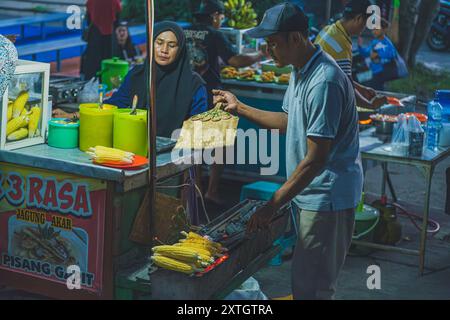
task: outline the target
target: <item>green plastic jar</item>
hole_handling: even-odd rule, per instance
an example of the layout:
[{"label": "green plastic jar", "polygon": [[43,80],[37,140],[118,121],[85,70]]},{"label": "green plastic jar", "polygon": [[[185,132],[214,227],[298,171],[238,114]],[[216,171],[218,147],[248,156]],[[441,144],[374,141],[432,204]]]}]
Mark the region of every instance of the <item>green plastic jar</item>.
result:
[{"label": "green plastic jar", "polygon": [[148,142],[147,115],[147,110],[136,110],[136,115],[130,115],[131,109],[118,109],[115,114],[114,119],[114,136],[113,143],[115,148],[130,152],[142,156],[147,157],[148,149],[147,140]]},{"label": "green plastic jar", "polygon": [[79,138],[79,121],[73,122],[68,122],[67,119],[55,118],[49,121],[48,130],[48,145],[51,147],[63,149],[73,149],[78,148]]}]

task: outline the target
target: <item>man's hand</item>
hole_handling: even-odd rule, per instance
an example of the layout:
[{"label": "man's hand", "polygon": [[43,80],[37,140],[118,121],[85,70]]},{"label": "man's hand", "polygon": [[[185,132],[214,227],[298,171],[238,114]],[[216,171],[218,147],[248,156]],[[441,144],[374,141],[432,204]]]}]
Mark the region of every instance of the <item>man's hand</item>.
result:
[{"label": "man's hand", "polygon": [[255,212],[250,219],[247,225],[247,233],[251,233],[256,231],[260,229],[264,229],[268,227],[276,211],[272,205],[268,204],[266,204]]},{"label": "man's hand", "polygon": [[218,103],[222,103],[223,104],[223,108],[225,111],[235,115],[239,115],[239,106],[241,105],[240,101],[236,98],[236,96],[229,92],[220,90],[213,90],[213,96],[214,94],[213,100],[214,106]]},{"label": "man's hand", "polygon": [[17,42],[16,41],[17,35],[12,35],[13,34],[9,35],[5,35],[6,38],[13,43]]},{"label": "man's hand", "polygon": [[372,99],[370,101],[371,104],[377,109],[389,103],[386,96],[381,95],[377,95]]},{"label": "man's hand", "polygon": [[71,119],[75,116],[74,115],[73,113],[68,113],[58,108],[52,111],[52,117],[55,118],[64,118]]}]

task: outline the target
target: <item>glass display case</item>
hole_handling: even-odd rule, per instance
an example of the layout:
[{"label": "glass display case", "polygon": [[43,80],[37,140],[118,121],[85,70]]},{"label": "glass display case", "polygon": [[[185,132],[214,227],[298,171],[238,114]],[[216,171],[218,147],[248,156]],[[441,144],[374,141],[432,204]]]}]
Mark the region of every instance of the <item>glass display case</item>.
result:
[{"label": "glass display case", "polygon": [[22,60],[18,60],[15,72],[6,91],[1,99],[0,129],[0,149],[7,150],[12,150],[38,144],[45,143],[45,134],[47,129],[47,125],[51,112],[48,98],[49,90],[50,64]]},{"label": "glass display case", "polygon": [[252,38],[244,34],[250,29],[244,29],[240,30],[231,28],[221,28],[222,33],[228,38],[238,52],[239,54],[243,54],[258,51],[260,46],[261,40]]}]

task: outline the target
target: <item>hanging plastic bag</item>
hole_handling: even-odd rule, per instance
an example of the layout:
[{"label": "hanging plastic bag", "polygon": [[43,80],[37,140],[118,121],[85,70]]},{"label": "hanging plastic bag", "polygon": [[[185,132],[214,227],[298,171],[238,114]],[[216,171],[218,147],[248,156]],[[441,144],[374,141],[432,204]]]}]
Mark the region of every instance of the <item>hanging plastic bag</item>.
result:
[{"label": "hanging plastic bag", "polygon": [[392,145],[392,151],[395,155],[402,156],[407,156],[409,148],[409,133],[408,129],[407,118],[403,113],[398,116],[398,122],[394,125],[394,129],[393,133],[391,147]]},{"label": "hanging plastic bag", "polygon": [[261,291],[258,281],[255,278],[251,277],[244,282],[239,288],[235,290],[226,297],[225,300],[268,300],[267,296]]},{"label": "hanging plastic bag", "polygon": [[422,156],[424,140],[424,131],[419,120],[413,115],[408,118],[408,124],[409,146],[409,156],[416,157],[420,157]]},{"label": "hanging plastic bag", "polygon": [[89,82],[85,84],[83,88],[79,94],[77,99],[78,103],[98,103],[99,101],[99,82],[98,78],[92,78]]}]

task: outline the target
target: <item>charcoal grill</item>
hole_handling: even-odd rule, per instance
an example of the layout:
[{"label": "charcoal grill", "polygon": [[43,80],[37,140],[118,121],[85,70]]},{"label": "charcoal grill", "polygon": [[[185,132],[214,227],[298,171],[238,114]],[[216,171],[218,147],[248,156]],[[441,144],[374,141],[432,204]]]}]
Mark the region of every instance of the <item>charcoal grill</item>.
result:
[{"label": "charcoal grill", "polygon": [[234,285],[237,286],[253,274],[279,252],[279,248],[273,246],[273,242],[284,234],[290,214],[290,207],[286,206],[280,209],[272,220],[268,228],[249,235],[245,234],[245,224],[258,207],[264,205],[265,201],[245,200],[212,221],[200,231],[201,234],[210,236],[213,240],[218,241],[228,249],[228,256],[210,271],[191,276],[159,268],[150,274],[152,298],[168,300],[200,300],[213,299],[221,296]]}]

